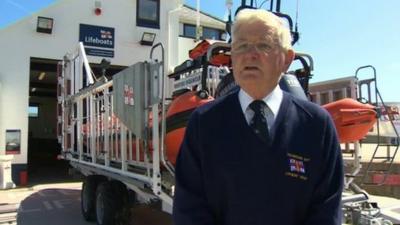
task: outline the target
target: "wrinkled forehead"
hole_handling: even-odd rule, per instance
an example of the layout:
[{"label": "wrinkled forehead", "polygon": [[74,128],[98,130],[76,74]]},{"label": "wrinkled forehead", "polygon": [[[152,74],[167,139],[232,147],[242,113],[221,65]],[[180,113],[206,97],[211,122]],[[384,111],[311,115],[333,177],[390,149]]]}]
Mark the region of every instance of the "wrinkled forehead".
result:
[{"label": "wrinkled forehead", "polygon": [[256,42],[260,41],[269,42],[273,42],[277,41],[277,31],[275,27],[269,25],[262,21],[252,21],[250,22],[240,24],[236,24],[232,38],[233,43],[234,42]]}]

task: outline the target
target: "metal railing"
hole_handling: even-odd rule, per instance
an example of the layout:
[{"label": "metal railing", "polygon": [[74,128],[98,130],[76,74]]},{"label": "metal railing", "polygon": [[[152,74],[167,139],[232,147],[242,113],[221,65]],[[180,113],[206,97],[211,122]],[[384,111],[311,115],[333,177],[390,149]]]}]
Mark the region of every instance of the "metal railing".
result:
[{"label": "metal railing", "polygon": [[[132,181],[141,182],[150,188],[155,195],[172,206],[172,198],[170,194],[164,193],[161,186],[161,163],[168,166],[165,157],[159,134],[161,123],[159,123],[159,104],[151,105],[145,109],[144,115],[151,115],[152,123],[146,122],[148,129],[152,129],[152,133],[142,138],[138,138],[114,113],[114,97],[113,81],[102,77],[98,79],[92,73],[84,51],[83,45],[80,43],[75,54],[66,55],[62,63],[62,71],[59,75],[58,80],[59,85],[58,100],[59,114],[58,118],[60,128],[58,133],[61,146],[63,158],[72,162],[77,166],[82,165],[93,170],[106,171],[128,178]],[[164,83],[155,86],[160,87],[163,94]],[[127,186],[131,187],[133,183],[129,182]],[[160,116],[165,118],[165,113]],[[166,136],[162,132],[161,137]],[[161,98],[165,99],[164,93]],[[147,97],[151,97],[150,93]]]},{"label": "metal railing", "polygon": [[[358,68],[355,73],[355,77],[357,78],[358,82],[358,99],[361,101],[366,101],[376,107],[378,113],[378,117],[376,125],[377,143],[371,158],[369,161],[362,180],[363,184],[368,185],[383,185],[392,169],[395,157],[399,149],[400,143],[400,138],[395,126],[391,117],[389,117],[389,121],[395,135],[394,142],[387,143],[383,143],[381,139],[381,123],[380,118],[382,115],[381,111],[389,109],[385,103],[378,89],[377,81],[376,70],[372,65],[367,65]],[[372,69],[373,73],[373,78],[366,79],[362,80],[358,80],[359,76],[359,72],[364,69]],[[378,181],[367,181],[367,180],[371,174],[382,175],[382,178]],[[382,169],[376,170],[372,170],[373,164],[379,160],[378,162],[386,166]],[[381,156],[378,152],[383,149],[380,147],[386,147],[385,152],[387,156]],[[363,91],[363,87],[366,87],[367,94],[365,96]],[[389,150],[392,146],[395,148],[393,152]]]}]

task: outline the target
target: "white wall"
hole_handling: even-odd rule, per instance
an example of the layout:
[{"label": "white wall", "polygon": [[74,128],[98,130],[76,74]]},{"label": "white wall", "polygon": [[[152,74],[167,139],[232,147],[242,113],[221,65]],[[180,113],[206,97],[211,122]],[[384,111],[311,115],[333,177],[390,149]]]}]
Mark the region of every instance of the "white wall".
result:
[{"label": "white wall", "polygon": [[[3,44],[5,40],[0,37],[0,42],[4,46],[0,46],[3,51],[0,60],[0,77],[2,85],[2,93],[0,96],[0,131],[1,129],[0,138],[0,153],[4,154],[5,150],[5,129],[21,129],[21,155],[15,155],[13,162],[20,163],[25,163],[27,155],[26,154],[27,145],[28,117],[27,111],[28,107],[28,103],[29,71],[29,57],[21,54],[17,54],[16,52],[26,48],[26,43],[21,43],[21,48],[15,48],[15,46],[7,45]],[[9,53],[8,55],[3,53]]]},{"label": "white wall", "polygon": [[[171,49],[177,49],[177,38],[179,29],[178,16],[169,12],[178,6],[179,0],[162,0],[160,14],[160,29],[155,29],[136,27],[136,0],[115,0],[111,1],[105,0],[101,1],[102,5],[102,16],[94,16],[94,1],[70,0],[65,0],[59,2],[47,9],[33,15],[0,31],[0,82],[2,86],[0,98],[0,154],[5,152],[4,129],[21,129],[21,155],[16,155],[13,163],[26,163],[27,157],[29,76],[30,57],[61,59],[66,53],[74,49],[79,39],[79,24],[81,23],[115,28],[115,39],[114,57],[110,61],[115,65],[130,65],[136,62],[145,60],[149,58],[150,47],[139,44],[143,31],[156,33],[155,43],[162,42],[166,51],[166,69],[170,68],[177,63],[178,51],[167,51]],[[51,35],[36,32],[37,16],[54,18],[54,29]],[[89,61],[99,63],[103,57],[94,57],[90,56]]]},{"label": "white wall", "polygon": [[[2,98],[2,90],[1,75],[0,77],[0,139],[4,139],[5,137],[4,131],[2,127],[3,127],[2,124],[2,119],[1,121],[2,115],[2,109],[1,111],[2,104],[1,106]],[[4,140],[0,140],[0,155],[5,154],[5,147],[3,147],[5,143],[4,144]]]},{"label": "white wall", "polygon": [[189,50],[193,49],[196,45],[196,44],[193,38],[181,37],[179,37],[179,52],[178,56],[179,62],[178,64],[180,64],[184,62],[185,60],[189,59]]}]

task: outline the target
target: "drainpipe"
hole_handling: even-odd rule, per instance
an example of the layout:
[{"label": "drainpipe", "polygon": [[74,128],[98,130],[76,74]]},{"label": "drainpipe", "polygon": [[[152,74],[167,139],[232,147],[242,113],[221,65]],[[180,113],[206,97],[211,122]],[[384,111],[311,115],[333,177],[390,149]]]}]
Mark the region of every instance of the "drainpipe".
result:
[{"label": "drainpipe", "polygon": [[5,154],[5,150],[4,148],[5,144],[3,142],[4,138],[5,139],[3,130],[2,125],[2,113],[1,113],[3,108],[2,104],[4,101],[2,99],[2,84],[0,81],[0,155],[3,154]]},{"label": "drainpipe", "polygon": [[200,40],[200,0],[197,0],[196,7],[196,40]]}]

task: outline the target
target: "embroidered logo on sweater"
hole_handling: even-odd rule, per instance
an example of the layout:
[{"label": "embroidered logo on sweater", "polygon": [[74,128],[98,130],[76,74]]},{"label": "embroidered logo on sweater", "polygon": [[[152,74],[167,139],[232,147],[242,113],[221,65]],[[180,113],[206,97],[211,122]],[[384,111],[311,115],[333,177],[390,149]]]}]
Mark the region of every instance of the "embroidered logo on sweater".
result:
[{"label": "embroidered logo on sweater", "polygon": [[289,160],[290,171],[293,172],[295,172],[305,174],[305,170],[303,161],[298,160],[291,158]]},{"label": "embroidered logo on sweater", "polygon": [[310,159],[305,157],[290,153],[287,154],[288,158],[288,163],[289,171],[284,174],[287,176],[288,176],[301,179],[303,180],[307,180],[308,178],[306,175],[306,163],[311,160]]}]

